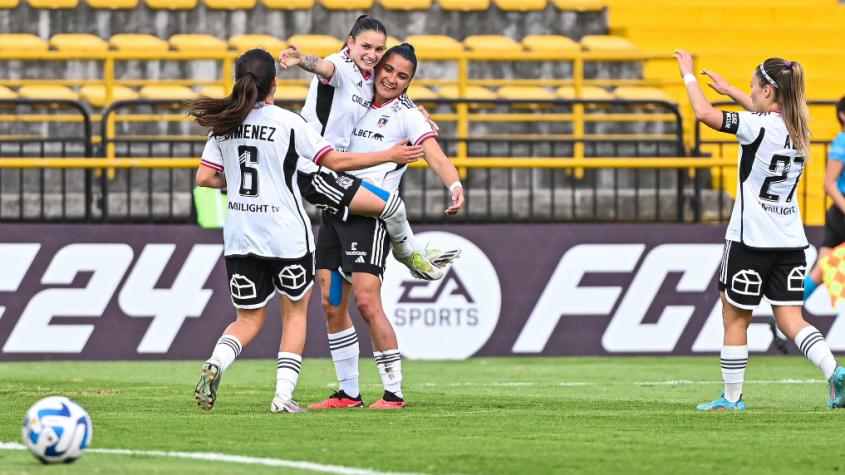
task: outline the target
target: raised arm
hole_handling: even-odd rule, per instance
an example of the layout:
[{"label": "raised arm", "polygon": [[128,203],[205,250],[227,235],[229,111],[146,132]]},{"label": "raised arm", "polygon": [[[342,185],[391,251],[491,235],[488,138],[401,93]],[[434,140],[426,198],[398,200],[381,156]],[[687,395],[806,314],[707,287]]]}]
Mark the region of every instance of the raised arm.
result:
[{"label": "raised arm", "polygon": [[433,137],[425,140],[422,144],[425,152],[425,159],[433,171],[438,175],[445,186],[450,190],[452,201],[452,205],[445,210],[445,213],[451,215],[457,214],[459,210],[463,207],[465,200],[462,186],[459,175],[457,170],[442,150],[437,141]]},{"label": "raised arm", "polygon": [[696,115],[696,119],[714,130],[720,130],[723,123],[723,116],[722,112],[712,106],[705,96],[694,74],[692,57],[686,50],[677,50],[674,55],[678,62],[681,75],[684,79],[688,96]]},{"label": "raised arm", "polygon": [[731,85],[720,75],[712,71],[704,69],[702,73],[708,76],[712,80],[707,85],[720,94],[728,96],[744,109],[748,111],[753,111],[753,104],[750,95],[739,89]]},{"label": "raised arm", "polygon": [[325,80],[330,80],[335,71],[335,67],[333,63],[318,56],[314,55],[303,54],[298,46],[292,44],[280,53],[279,58],[279,63],[282,68],[286,70],[291,67],[297,66],[306,71],[316,74]]}]

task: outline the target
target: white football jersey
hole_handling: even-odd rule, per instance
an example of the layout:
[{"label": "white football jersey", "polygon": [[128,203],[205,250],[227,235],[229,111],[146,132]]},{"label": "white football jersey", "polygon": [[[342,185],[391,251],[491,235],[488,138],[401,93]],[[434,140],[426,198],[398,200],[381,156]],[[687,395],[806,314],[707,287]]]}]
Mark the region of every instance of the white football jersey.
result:
[{"label": "white football jersey", "polygon": [[229,200],[224,229],[225,255],[249,255],[278,258],[299,258],[315,248],[309,219],[304,210],[296,177],[297,171],[312,173],[319,168],[314,162],[333,150],[332,146],[307,124],[300,115],[275,106],[258,103],[240,126],[226,136],[209,135],[200,164],[225,174]]},{"label": "white football jersey", "polygon": [[[367,112],[354,128],[349,151],[354,152],[377,152],[385,150],[397,144],[409,141],[416,146],[428,139],[436,136],[429,123],[411,100],[404,94],[379,106],[372,104]],[[375,166],[347,172],[390,192],[397,190],[402,176],[408,166],[389,162]]]},{"label": "white football jersey", "polygon": [[797,193],[798,184],[804,170],[806,158],[793,147],[783,119],[779,113],[723,112],[724,117],[721,131],[735,134],[740,144],[738,179],[736,198],[726,235],[727,240],[740,242],[752,248],[769,249],[800,249],[808,246],[801,218]]},{"label": "white football jersey", "polygon": [[334,73],[328,82],[317,76],[312,79],[302,114],[311,126],[324,137],[339,151],[347,151],[352,131],[355,125],[368,110],[374,94],[374,76],[372,72],[363,73],[348,55],[348,51],[345,47],[342,52],[330,55],[324,59],[334,64]]}]

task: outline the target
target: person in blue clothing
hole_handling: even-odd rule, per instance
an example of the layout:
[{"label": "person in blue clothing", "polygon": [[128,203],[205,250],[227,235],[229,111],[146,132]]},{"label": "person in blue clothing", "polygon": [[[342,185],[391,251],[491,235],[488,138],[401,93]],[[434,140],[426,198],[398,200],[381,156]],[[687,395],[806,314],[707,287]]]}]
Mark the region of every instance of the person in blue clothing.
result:
[{"label": "person in blue clothing", "polygon": [[845,96],[838,101],[836,108],[837,118],[841,126],[842,130],[833,141],[829,150],[824,185],[826,193],[834,201],[826,214],[824,239],[821,245],[815,267],[805,277],[804,300],[808,299],[822,282],[823,276],[819,263],[821,259],[831,253],[832,249],[845,242]]}]

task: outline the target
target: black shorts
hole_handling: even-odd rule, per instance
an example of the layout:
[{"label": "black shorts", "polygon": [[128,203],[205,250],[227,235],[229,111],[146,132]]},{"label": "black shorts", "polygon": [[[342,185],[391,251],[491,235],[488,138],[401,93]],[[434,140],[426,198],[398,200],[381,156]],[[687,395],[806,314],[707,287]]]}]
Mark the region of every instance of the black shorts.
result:
[{"label": "black shorts", "polygon": [[271,258],[252,256],[226,256],[225,260],[232,301],[235,307],[247,309],[259,308],[265,305],[273,295],[275,290],[295,301],[302,299],[308,290],[314,285],[314,255],[310,252],[303,257],[291,259]]},{"label": "black shorts", "polygon": [[390,244],[384,222],[379,219],[355,215],[351,215],[344,221],[339,217],[329,213],[323,213],[322,220],[316,244],[316,265],[318,269],[340,270],[347,275],[356,272],[362,272],[382,276],[384,272],[387,254],[390,250]]},{"label": "black shorts", "polygon": [[726,241],[719,276],[719,290],[724,291],[727,299],[733,305],[744,310],[754,310],[764,296],[770,304],[784,306],[803,306],[804,280],[806,268],[806,257],[803,249],[778,250],[760,250],[747,247],[738,242]]},{"label": "black shorts", "polygon": [[824,230],[824,239],[821,247],[834,248],[843,243],[845,243],[845,214],[834,204],[829,209],[826,214]]},{"label": "black shorts", "polygon": [[315,173],[298,173],[298,183],[301,195],[307,201],[321,209],[343,217],[347,215],[349,206],[354,196],[361,184],[361,179],[345,173],[337,173],[325,167],[320,167]]}]

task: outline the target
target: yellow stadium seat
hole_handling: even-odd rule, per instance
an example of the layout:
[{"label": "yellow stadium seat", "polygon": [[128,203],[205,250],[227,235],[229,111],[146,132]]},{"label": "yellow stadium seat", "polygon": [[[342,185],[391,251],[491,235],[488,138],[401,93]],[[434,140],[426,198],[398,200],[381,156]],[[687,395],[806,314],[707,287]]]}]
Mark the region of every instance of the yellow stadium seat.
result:
[{"label": "yellow stadium seat", "polygon": [[390,10],[400,10],[404,11],[419,10],[429,10],[432,4],[432,0],[378,0],[378,3],[384,8]]},{"label": "yellow stadium seat", "polygon": [[448,11],[485,11],[489,9],[490,5],[490,0],[437,0],[438,3],[443,10]]},{"label": "yellow stadium seat", "polygon": [[523,38],[522,45],[529,51],[545,53],[570,52],[577,52],[581,50],[580,45],[576,42],[569,38],[561,35],[530,35]]},{"label": "yellow stadium seat", "polygon": [[453,54],[464,52],[464,45],[453,38],[445,35],[410,35],[404,41],[414,46],[416,53],[436,54],[440,53]]},{"label": "yellow stadium seat", "polygon": [[18,94],[10,89],[4,86],[0,86],[0,99],[16,99],[18,96]]},{"label": "yellow stadium seat", "polygon": [[309,89],[308,87],[293,85],[278,85],[275,96],[276,100],[295,101],[299,101],[304,102],[308,94]]},{"label": "yellow stadium seat", "polygon": [[20,2],[20,0],[0,0],[0,9],[12,9],[17,8]]},{"label": "yellow stadium seat", "polygon": [[315,6],[315,0],[260,0],[263,5],[269,9],[286,10],[309,10]]},{"label": "yellow stadium seat", "polygon": [[430,100],[439,98],[439,94],[436,92],[424,86],[419,86],[413,85],[408,88],[406,95],[416,102],[425,102],[426,100]]},{"label": "yellow stadium seat", "polygon": [[388,49],[394,46],[398,45],[402,43],[402,41],[392,36],[388,35],[386,41],[386,48]]},{"label": "yellow stadium seat", "polygon": [[112,48],[119,51],[169,51],[169,45],[167,41],[152,35],[144,34],[118,34],[113,36],[109,39],[109,43]]},{"label": "yellow stadium seat", "polygon": [[141,88],[140,93],[140,98],[151,100],[171,100],[178,101],[192,99],[198,95],[193,90],[185,86],[173,85],[148,85]]},{"label": "yellow stadium seat", "polygon": [[49,47],[48,43],[35,35],[27,34],[0,34],[0,51],[47,51]]},{"label": "yellow stadium seat", "polygon": [[[613,95],[603,88],[595,86],[583,86],[582,91],[581,98],[589,100],[608,100],[613,99]],[[557,97],[563,99],[576,99],[575,88],[571,86],[561,86],[555,92]]]},{"label": "yellow stadium seat", "polygon": [[145,4],[151,9],[164,10],[188,10],[196,8],[198,0],[144,0]]},{"label": "yellow stadium seat", "polygon": [[209,34],[179,34],[170,36],[169,43],[173,49],[181,51],[191,50],[214,51],[224,51],[228,49],[226,42]]},{"label": "yellow stadium seat", "polygon": [[328,10],[370,10],[373,6],[373,0],[318,0],[318,1],[322,7]]},{"label": "yellow stadium seat", "polygon": [[265,49],[275,57],[283,50],[287,47],[287,43],[271,35],[256,35],[248,34],[246,35],[238,35],[230,37],[228,42],[230,47],[241,52],[256,48],[261,48]]},{"label": "yellow stadium seat", "polygon": [[590,12],[601,12],[608,6],[603,0],[551,0],[551,2],[558,10],[565,11]]},{"label": "yellow stadium seat", "polygon": [[617,87],[614,93],[615,97],[626,100],[656,100],[673,101],[665,92],[658,88],[652,87],[633,87],[624,86],[620,87]]},{"label": "yellow stadium seat", "polygon": [[256,5],[256,0],[203,0],[203,2],[207,8],[214,10],[244,10],[253,9]]},{"label": "yellow stadium seat", "polygon": [[472,35],[465,38],[464,44],[469,50],[477,52],[496,53],[521,53],[524,51],[521,45],[509,37],[498,35]]},{"label": "yellow stadium seat", "polygon": [[[95,107],[101,108],[110,104],[106,100],[106,93],[105,86],[101,85],[86,85],[81,88],[79,93],[80,99]],[[112,102],[123,100],[132,100],[140,98],[138,93],[127,87],[119,85],[114,85],[112,93]]]},{"label": "yellow stadium seat", "polygon": [[228,96],[228,92],[224,88],[223,86],[211,85],[213,86],[207,86],[201,87],[199,91],[199,95],[212,98],[222,98]]},{"label": "yellow stadium seat", "polygon": [[624,52],[637,51],[637,47],[629,40],[625,38],[617,36],[601,35],[588,35],[581,38],[581,45],[587,50],[593,52]]},{"label": "yellow stadium seat", "polygon": [[27,0],[27,4],[34,9],[72,9],[77,7],[79,3],[79,0]]},{"label": "yellow stadium seat", "polygon": [[67,87],[56,85],[28,85],[19,88],[18,93],[21,98],[32,99],[53,99],[74,100],[78,100],[79,95]]},{"label": "yellow stadium seat", "polygon": [[343,47],[344,42],[332,36],[326,35],[295,35],[288,38],[288,44],[298,46],[303,52],[323,56],[339,51]]},{"label": "yellow stadium seat", "polygon": [[493,0],[493,3],[500,9],[504,11],[516,11],[520,12],[529,11],[535,11],[544,10],[547,5],[547,0]]},{"label": "yellow stadium seat", "polygon": [[456,99],[460,98],[486,100],[498,99],[498,95],[494,92],[484,87],[478,86],[466,86],[463,97],[459,93],[458,86],[444,86],[439,89],[439,95],[444,98],[449,99]]},{"label": "yellow stadium seat", "polygon": [[112,10],[125,9],[133,9],[137,7],[139,3],[139,0],[85,0],[85,2],[90,8],[97,9],[108,9]]},{"label": "yellow stadium seat", "polygon": [[83,51],[87,52],[98,51],[108,51],[108,44],[100,38],[91,34],[56,34],[51,37],[49,44],[55,49],[61,51]]}]

